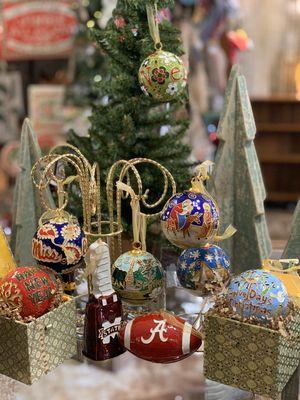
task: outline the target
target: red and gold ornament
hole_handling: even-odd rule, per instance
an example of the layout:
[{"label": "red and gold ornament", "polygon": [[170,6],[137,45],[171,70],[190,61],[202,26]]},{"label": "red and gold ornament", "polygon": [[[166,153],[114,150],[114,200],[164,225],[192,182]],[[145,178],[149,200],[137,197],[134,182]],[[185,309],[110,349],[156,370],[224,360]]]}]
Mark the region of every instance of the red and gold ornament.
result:
[{"label": "red and gold ornament", "polygon": [[59,282],[55,275],[50,270],[49,272],[37,267],[29,266],[25,267],[19,267],[15,270],[11,272],[4,278],[0,282],[0,304],[3,302],[7,309],[17,313],[23,318],[32,317],[36,318],[48,312],[55,304],[59,300],[61,289]]}]

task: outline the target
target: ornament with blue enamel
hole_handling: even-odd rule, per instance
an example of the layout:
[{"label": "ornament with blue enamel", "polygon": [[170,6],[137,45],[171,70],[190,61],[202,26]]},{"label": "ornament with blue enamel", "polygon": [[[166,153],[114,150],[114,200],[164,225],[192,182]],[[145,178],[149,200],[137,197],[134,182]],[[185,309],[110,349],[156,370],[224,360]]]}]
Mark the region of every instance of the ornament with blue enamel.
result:
[{"label": "ornament with blue enamel", "polygon": [[224,251],[219,247],[215,245],[207,245],[201,248],[190,248],[183,251],[178,259],[177,268],[177,276],[180,283],[184,288],[191,290],[193,294],[201,296],[211,294],[215,294],[219,292],[229,283],[230,275],[230,262],[228,257]]},{"label": "ornament with blue enamel", "polygon": [[201,247],[212,241],[213,237],[217,234],[219,226],[219,213],[215,201],[208,195],[194,191],[187,190],[182,193],[178,193],[171,197],[165,206],[162,214],[161,221],[163,231],[167,239],[176,246],[183,248]]},{"label": "ornament with blue enamel", "polygon": [[252,316],[262,321],[269,319],[273,317],[285,316],[287,312],[288,302],[288,295],[283,283],[274,275],[264,270],[250,270],[245,272],[244,272],[232,280],[228,288],[227,298],[236,313],[243,317],[247,318]]},{"label": "ornament with blue enamel", "polygon": [[41,222],[32,240],[32,251],[33,257],[37,260],[39,264],[49,267],[60,273],[64,270],[79,263],[85,254],[87,249],[87,240],[84,233],[75,217],[58,216],[58,217]]}]

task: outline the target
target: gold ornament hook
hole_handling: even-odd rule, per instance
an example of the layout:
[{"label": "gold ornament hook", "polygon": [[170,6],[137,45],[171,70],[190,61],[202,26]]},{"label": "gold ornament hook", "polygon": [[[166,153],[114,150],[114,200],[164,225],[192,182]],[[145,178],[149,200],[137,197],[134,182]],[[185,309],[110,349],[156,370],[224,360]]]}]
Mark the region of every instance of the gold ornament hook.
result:
[{"label": "gold ornament hook", "polygon": [[204,183],[205,182],[210,179],[210,172],[214,163],[208,160],[199,165],[196,169],[198,170],[198,172],[197,176],[193,177],[191,181],[191,185],[190,191],[196,192],[197,193],[203,194],[212,198],[212,197],[206,189]]}]

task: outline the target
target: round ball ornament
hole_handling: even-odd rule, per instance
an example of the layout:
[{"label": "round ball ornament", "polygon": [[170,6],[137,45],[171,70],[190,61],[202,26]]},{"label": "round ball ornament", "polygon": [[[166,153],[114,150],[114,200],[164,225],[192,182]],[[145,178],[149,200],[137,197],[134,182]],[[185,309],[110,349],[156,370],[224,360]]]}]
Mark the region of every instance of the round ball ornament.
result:
[{"label": "round ball ornament", "polygon": [[131,304],[142,304],[147,301],[155,299],[162,291],[164,283],[164,276],[163,269],[160,262],[150,253],[141,250],[137,247],[134,246],[134,249],[123,254],[115,261],[112,271],[112,281],[114,289],[122,299]]},{"label": "round ball ornament", "polygon": [[264,270],[251,270],[244,272],[232,280],[228,288],[228,292],[227,297],[235,312],[241,316],[247,318],[252,316],[255,317],[263,322],[273,317],[285,316],[287,312],[288,302],[288,294],[282,282],[274,275]]},{"label": "round ball ornament", "polygon": [[230,262],[228,257],[224,251],[219,247],[215,245],[207,245],[201,248],[190,248],[183,251],[178,259],[177,268],[177,276],[180,283],[183,287],[190,290],[193,294],[202,296],[211,294],[215,294],[219,292],[229,283],[230,275]]},{"label": "round ball ornament", "polygon": [[139,70],[139,81],[143,92],[157,101],[162,102],[168,102],[174,100],[182,94],[187,84],[187,73],[181,59],[176,55],[172,53],[164,51],[160,49],[147,57],[142,63]]},{"label": "round ball ornament", "polygon": [[190,190],[187,190],[182,193],[173,195],[166,204],[161,217],[162,230],[169,241],[176,246],[182,248],[187,248],[200,247],[205,245],[213,239],[217,234],[219,226],[219,214],[216,203],[210,196],[202,193]]},{"label": "round ball ornament", "polygon": [[87,240],[76,218],[68,215],[63,215],[41,222],[32,240],[32,251],[33,257],[37,260],[39,264],[44,265],[55,270],[56,272],[60,273],[64,270],[69,268],[77,264],[81,261],[87,250]]},{"label": "round ball ornament", "polygon": [[46,271],[40,268],[30,266],[26,267],[19,267],[8,274],[5,278],[0,281],[0,298],[11,311],[17,311],[22,318],[31,317],[35,317],[36,318],[48,312],[55,304],[60,302],[61,298],[60,294],[62,290],[58,280],[51,271]]}]

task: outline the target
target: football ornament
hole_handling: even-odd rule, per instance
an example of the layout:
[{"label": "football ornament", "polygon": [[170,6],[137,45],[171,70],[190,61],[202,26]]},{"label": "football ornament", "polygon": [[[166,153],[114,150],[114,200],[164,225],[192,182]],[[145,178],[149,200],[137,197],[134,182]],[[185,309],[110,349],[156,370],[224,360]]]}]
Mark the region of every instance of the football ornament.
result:
[{"label": "football ornament", "polygon": [[59,281],[51,271],[46,271],[40,268],[28,266],[29,267],[19,267],[15,270],[9,273],[4,279],[0,281],[0,302],[3,302],[8,310],[15,311],[23,318],[32,317],[36,318],[46,313],[57,303],[60,304],[62,288],[59,284]]},{"label": "football ornament", "polygon": [[138,357],[156,363],[172,363],[183,359],[189,356],[200,348],[202,342],[201,335],[189,324],[181,318],[164,311],[151,313],[140,316],[130,321],[120,329],[120,341],[126,349]]}]

